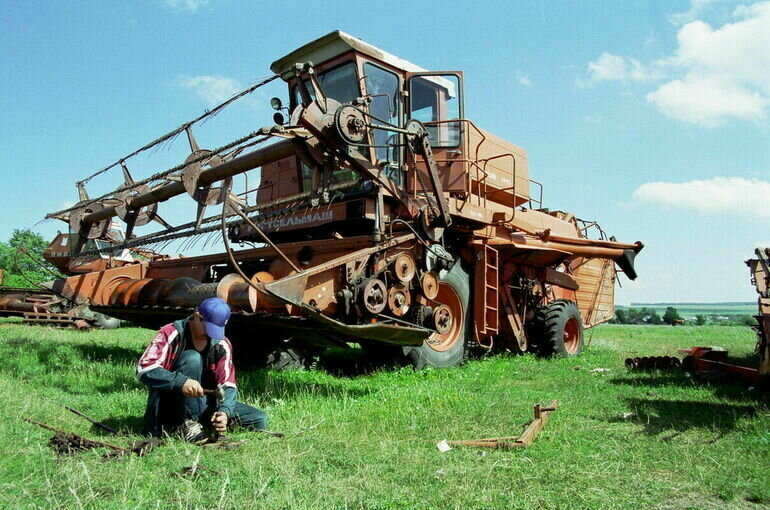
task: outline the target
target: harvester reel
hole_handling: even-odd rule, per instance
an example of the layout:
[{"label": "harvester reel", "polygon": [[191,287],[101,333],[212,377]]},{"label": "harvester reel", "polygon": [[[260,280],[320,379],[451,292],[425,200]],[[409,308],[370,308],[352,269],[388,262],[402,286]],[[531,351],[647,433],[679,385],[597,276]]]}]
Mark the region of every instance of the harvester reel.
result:
[{"label": "harvester reel", "polygon": [[116,213],[120,219],[127,223],[133,222],[133,226],[142,226],[155,219],[158,207],[158,203],[154,203],[148,206],[143,207],[136,211],[132,211],[128,209],[128,201],[133,198],[151,191],[150,187],[146,185],[141,185],[116,195],[119,202],[115,207]]},{"label": "harvester reel", "polygon": [[104,205],[96,202],[75,210],[70,213],[69,219],[69,223],[71,230],[85,236],[88,239],[95,239],[105,237],[110,227],[110,220],[106,219],[90,224],[87,230],[82,231],[83,226],[82,219],[86,216],[104,209]]},{"label": "harvester reel", "polygon": [[214,154],[208,150],[195,150],[184,160],[187,162],[195,160],[207,155],[212,155],[208,160],[194,162],[185,167],[181,175],[181,179],[185,189],[190,196],[199,204],[203,206],[221,204],[226,198],[232,183],[232,178],[226,178],[221,187],[203,186],[199,185],[199,177],[203,169],[202,163],[204,162],[210,167],[214,167],[223,163],[223,159],[219,156]]},{"label": "harvester reel", "polygon": [[357,108],[350,105],[343,105],[336,110],[334,120],[338,132],[343,140],[349,144],[359,144],[363,142],[366,136],[367,130],[367,125],[362,112]]}]

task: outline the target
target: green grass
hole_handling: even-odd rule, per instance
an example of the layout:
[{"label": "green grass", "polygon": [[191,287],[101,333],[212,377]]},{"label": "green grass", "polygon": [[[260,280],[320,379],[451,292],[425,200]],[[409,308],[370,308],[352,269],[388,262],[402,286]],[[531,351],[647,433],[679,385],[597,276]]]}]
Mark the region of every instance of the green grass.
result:
[{"label": "green grass", "polygon": [[[456,369],[436,370],[387,369],[355,376],[339,376],[329,369],[299,372],[240,371],[239,384],[244,400],[269,412],[271,428],[288,434],[284,441],[244,431],[232,435],[247,442],[234,451],[210,450],[171,440],[145,457],[103,462],[96,451],[57,458],[47,443],[50,433],[21,421],[25,416],[94,438],[127,444],[130,438],[108,438],[84,420],[63,410],[59,404],[68,404],[137,438],[147,393],[133,378],[134,363],[153,333],[139,328],[85,333],[29,327],[7,322],[0,324],[0,401],[2,444],[0,452],[0,505],[8,507],[127,508],[630,508],[770,508],[770,414],[767,397],[742,385],[700,383],[679,373],[628,373],[622,364],[626,356],[674,354],[677,347],[720,344],[742,359],[750,359],[755,337],[750,329],[737,327],[602,326],[587,333],[592,345],[577,359],[540,360],[532,356],[500,356],[474,360]],[[441,454],[434,445],[440,439],[465,439],[518,434],[532,416],[532,404],[558,398],[561,405],[530,449],[511,451],[485,451],[461,447]],[[193,480],[174,474],[197,459],[209,470]],[[590,372],[595,368],[608,368],[610,372]]]}]

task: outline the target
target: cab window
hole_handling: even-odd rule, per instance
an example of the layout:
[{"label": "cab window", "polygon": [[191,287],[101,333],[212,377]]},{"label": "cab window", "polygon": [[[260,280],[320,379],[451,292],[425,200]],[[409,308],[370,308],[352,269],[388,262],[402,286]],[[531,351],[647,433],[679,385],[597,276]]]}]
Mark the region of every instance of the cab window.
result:
[{"label": "cab window", "polygon": [[[325,95],[341,103],[349,103],[361,95],[358,85],[358,80],[356,72],[356,67],[353,61],[340,66],[318,73],[318,80]],[[293,106],[301,103],[301,96],[297,85],[293,85],[292,90]],[[308,83],[308,89],[312,98],[314,98],[314,92]]]},{"label": "cab window", "polygon": [[[390,124],[400,126],[400,103],[398,94],[399,86],[399,80],[397,75],[367,61],[363,66],[366,91],[371,100],[369,111],[372,116]],[[373,129],[373,144],[378,166],[382,167],[389,178],[398,184],[401,184],[401,173],[399,169],[399,150],[400,142],[398,134],[381,129]],[[374,124],[380,123],[373,119]]]}]

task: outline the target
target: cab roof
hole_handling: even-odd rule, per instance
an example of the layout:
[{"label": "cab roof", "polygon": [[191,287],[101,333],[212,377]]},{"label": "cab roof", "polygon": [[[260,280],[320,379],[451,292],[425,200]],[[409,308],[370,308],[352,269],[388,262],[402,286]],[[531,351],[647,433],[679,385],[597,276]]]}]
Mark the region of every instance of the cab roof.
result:
[{"label": "cab roof", "polygon": [[347,52],[353,50],[381,61],[403,71],[412,72],[422,72],[426,70],[412,63],[391,54],[342,31],[336,30],[304,45],[272,63],[269,69],[277,74],[282,74],[292,68],[294,64],[310,62],[317,64],[324,62]]}]

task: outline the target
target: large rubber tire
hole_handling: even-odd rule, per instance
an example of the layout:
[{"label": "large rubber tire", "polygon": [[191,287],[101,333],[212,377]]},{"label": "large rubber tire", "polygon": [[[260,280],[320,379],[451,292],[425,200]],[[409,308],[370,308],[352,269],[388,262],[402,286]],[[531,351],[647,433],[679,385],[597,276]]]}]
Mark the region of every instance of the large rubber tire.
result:
[{"label": "large rubber tire", "polygon": [[582,317],[575,301],[561,299],[554,301],[539,309],[532,328],[535,351],[542,356],[576,357],[583,351],[583,324]]},{"label": "large rubber tire", "polygon": [[418,370],[428,366],[439,368],[445,368],[459,365],[464,361],[472,334],[473,322],[470,295],[470,280],[467,272],[462,267],[458,261],[449,271],[441,271],[440,276],[439,292],[436,301],[449,306],[459,311],[460,324],[454,323],[447,335],[441,335],[435,334],[418,346],[409,346],[403,347],[403,352],[409,362]]}]

